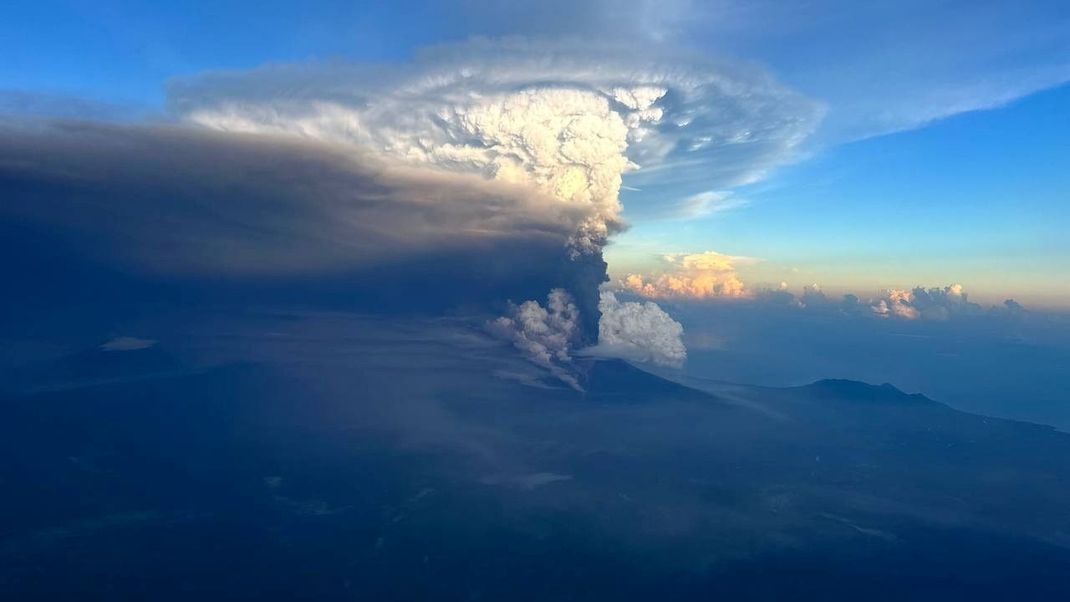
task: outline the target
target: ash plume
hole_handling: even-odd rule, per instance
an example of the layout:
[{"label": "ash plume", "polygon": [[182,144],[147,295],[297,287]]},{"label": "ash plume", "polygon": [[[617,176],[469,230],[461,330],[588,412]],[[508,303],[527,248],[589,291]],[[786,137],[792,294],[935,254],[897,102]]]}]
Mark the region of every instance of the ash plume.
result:
[{"label": "ash plume", "polygon": [[702,190],[757,179],[770,167],[788,159],[819,122],[823,108],[755,69],[686,56],[646,53],[636,60],[634,49],[563,42],[477,40],[470,43],[429,49],[409,65],[386,67],[371,65],[282,65],[241,72],[215,73],[178,80],[170,86],[170,107],[186,122],[221,131],[287,134],[375,152],[407,164],[480,175],[497,181],[530,183],[559,203],[592,207],[593,215],[576,229],[569,243],[574,254],[597,253],[612,234],[624,227],[619,196],[624,173],[645,174],[663,184],[688,180]]}]

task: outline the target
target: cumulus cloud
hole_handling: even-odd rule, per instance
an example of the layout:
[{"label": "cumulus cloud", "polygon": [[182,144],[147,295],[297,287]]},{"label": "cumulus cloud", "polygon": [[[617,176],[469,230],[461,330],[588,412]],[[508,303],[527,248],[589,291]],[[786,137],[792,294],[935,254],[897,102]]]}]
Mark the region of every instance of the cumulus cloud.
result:
[{"label": "cumulus cloud", "polygon": [[753,258],[726,255],[713,251],[707,251],[703,253],[691,254],[671,254],[661,257],[665,267],[660,273],[650,275],[628,274],[622,283],[625,288],[639,295],[649,298],[686,298],[699,299],[715,297],[740,297],[746,295],[746,290],[736,271],[736,266],[741,263],[754,262]]},{"label": "cumulus cloud", "polygon": [[[961,284],[927,288],[920,286],[910,289],[889,288],[881,290],[872,298],[863,298],[853,294],[846,294],[837,299],[826,295],[816,283],[804,286],[802,295],[795,295],[784,286],[774,289],[763,289],[756,292],[755,299],[764,303],[810,310],[831,311],[852,315],[864,315],[888,319],[911,320],[946,320],[959,317],[982,315],[986,310],[979,304],[969,301],[968,294]],[[1021,305],[1011,300],[1006,300],[1001,307],[989,308],[989,312],[1017,313],[1022,311]]]},{"label": "cumulus cloud", "polygon": [[802,303],[808,305],[823,304],[828,302],[828,298],[817,283],[813,283],[804,286],[801,298]]},{"label": "cumulus cloud", "polygon": [[1011,314],[1014,315],[1020,314],[1026,310],[1023,305],[1013,299],[1006,299],[1003,303],[1003,307],[998,309]]},{"label": "cumulus cloud", "polygon": [[407,163],[482,175],[490,179],[530,183],[560,203],[589,206],[594,212],[574,233],[570,244],[577,253],[598,251],[610,234],[622,227],[619,193],[624,172],[635,171],[663,184],[683,180],[726,186],[755,179],[768,168],[786,160],[815,127],[822,113],[820,106],[781,85],[759,69],[651,52],[638,59],[633,48],[563,42],[482,41],[432,49],[406,67],[315,65],[272,66],[248,72],[217,73],[176,81],[170,89],[170,106],[187,121],[217,130],[262,133],[284,133],[375,151]]},{"label": "cumulus cloud", "polygon": [[599,325],[599,345],[586,351],[592,354],[618,357],[665,366],[678,367],[687,359],[686,349],[682,341],[683,327],[654,302],[619,301],[613,291],[602,291],[599,308],[602,315]]},{"label": "cumulus cloud", "polygon": [[568,366],[572,361],[571,351],[579,335],[579,312],[571,296],[563,289],[554,289],[548,294],[546,305],[530,300],[512,307],[509,315],[500,317],[490,324],[492,332],[510,341],[533,362],[548,369],[556,376],[574,388],[580,389],[578,382]]},{"label": "cumulus cloud", "polygon": [[914,297],[912,291],[897,289],[885,289],[878,296],[870,305],[872,312],[879,317],[895,317],[905,319],[917,319],[921,314],[913,305]]},{"label": "cumulus cloud", "polygon": [[913,321],[918,320],[939,321],[987,315],[1017,315],[1025,310],[1020,304],[1010,298],[997,306],[986,307],[969,300],[969,296],[964,286],[957,283],[941,287],[887,288],[869,296],[855,294],[831,295],[826,293],[818,283],[803,285],[801,293],[792,291],[785,281],[773,286],[756,286],[745,295],[755,307],[780,308],[818,313]]},{"label": "cumulus cloud", "polygon": [[917,287],[912,290],[892,289],[881,291],[878,297],[869,303],[873,313],[881,317],[892,317],[911,320],[921,318],[933,320],[945,320],[955,315],[977,314],[981,311],[981,306],[968,301],[968,296],[961,284],[953,284],[948,286],[931,288]]},{"label": "cumulus cloud", "polygon": [[773,288],[760,288],[754,292],[754,299],[763,303],[771,305],[776,305],[788,307],[805,307],[801,299],[787,289],[787,284],[782,282],[779,287]]}]

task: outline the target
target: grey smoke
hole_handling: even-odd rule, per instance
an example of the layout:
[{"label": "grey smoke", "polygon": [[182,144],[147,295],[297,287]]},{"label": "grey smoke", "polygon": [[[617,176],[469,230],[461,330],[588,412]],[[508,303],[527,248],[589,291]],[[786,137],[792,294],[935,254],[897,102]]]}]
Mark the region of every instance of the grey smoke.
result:
[{"label": "grey smoke", "polygon": [[572,350],[578,339],[580,324],[578,310],[571,296],[563,289],[554,289],[548,294],[545,307],[533,299],[512,307],[509,315],[498,318],[490,325],[493,332],[510,341],[533,362],[543,367],[574,388],[581,389],[572,369]]}]

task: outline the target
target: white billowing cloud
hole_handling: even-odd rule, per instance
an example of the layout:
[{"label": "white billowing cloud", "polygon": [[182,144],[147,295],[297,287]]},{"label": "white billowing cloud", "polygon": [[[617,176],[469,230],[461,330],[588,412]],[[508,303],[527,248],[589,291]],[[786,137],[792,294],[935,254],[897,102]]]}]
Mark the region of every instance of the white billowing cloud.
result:
[{"label": "white billowing cloud", "polygon": [[731,256],[712,251],[693,254],[672,254],[661,257],[666,267],[662,272],[651,275],[630,274],[623,280],[623,286],[638,295],[649,298],[686,298],[699,299],[717,297],[740,297],[746,295],[746,290],[736,271],[736,266],[741,263],[754,262],[753,258]]},{"label": "white billowing cloud", "polygon": [[917,287],[912,290],[891,289],[880,293],[879,297],[871,302],[872,311],[877,315],[884,317],[896,317],[906,319],[914,319],[921,318],[933,320],[946,320],[955,315],[980,313],[982,307],[968,300],[968,295],[961,284],[953,284],[948,286],[931,288]]},{"label": "white billowing cloud", "polygon": [[893,317],[911,320],[919,317],[920,313],[913,305],[914,297],[912,291],[897,289],[888,289],[881,292],[878,297],[871,304],[871,309],[874,314],[880,317]]},{"label": "white billowing cloud", "polygon": [[562,380],[575,388],[580,388],[575,378],[564,366],[572,361],[571,351],[579,333],[579,312],[571,296],[562,289],[553,289],[548,295],[545,307],[532,299],[512,308],[509,316],[500,317],[490,325],[493,332],[510,341],[533,362],[546,368]]},{"label": "white billowing cloud", "polygon": [[599,345],[587,351],[596,355],[614,356],[666,366],[678,367],[687,359],[686,349],[682,341],[683,327],[656,304],[652,302],[621,302],[612,291],[602,291],[599,307],[602,314],[599,324]]},{"label": "white billowing cloud", "polygon": [[376,151],[400,161],[454,171],[477,173],[497,180],[530,182],[558,201],[594,207],[594,215],[573,235],[572,246],[578,252],[596,251],[622,223],[618,196],[624,172],[634,171],[657,183],[687,180],[721,188],[756,179],[769,168],[790,158],[799,144],[813,131],[823,112],[820,106],[779,84],[757,68],[646,53],[638,59],[634,48],[511,40],[496,42],[483,40],[457,46],[435,48],[410,65],[392,68],[326,65],[268,67],[244,73],[211,74],[174,83],[170,92],[171,105],[185,120],[218,130],[261,133],[285,133]]}]

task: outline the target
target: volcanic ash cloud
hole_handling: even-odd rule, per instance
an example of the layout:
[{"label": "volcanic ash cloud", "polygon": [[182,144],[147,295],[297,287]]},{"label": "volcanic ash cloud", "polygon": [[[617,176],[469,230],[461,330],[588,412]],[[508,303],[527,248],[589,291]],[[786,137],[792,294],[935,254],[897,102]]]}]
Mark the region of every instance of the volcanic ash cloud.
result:
[{"label": "volcanic ash cloud", "polygon": [[532,183],[557,202],[589,205],[594,214],[575,231],[570,244],[575,254],[598,252],[611,234],[623,227],[619,197],[623,175],[630,171],[645,173],[662,185],[700,179],[702,189],[753,180],[771,166],[788,159],[821,119],[822,107],[779,84],[759,70],[669,55],[636,60],[634,49],[515,41],[481,42],[438,48],[406,66],[314,65],[273,66],[248,72],[218,73],[175,81],[170,90],[170,105],[186,121],[217,130],[259,133],[284,133],[366,150],[406,163],[480,175],[501,181]]},{"label": "volcanic ash cloud", "polygon": [[[434,48],[408,65],[386,67],[350,65],[283,65],[246,72],[218,73],[176,81],[170,91],[170,105],[186,122],[221,131],[299,136],[383,157],[410,166],[479,175],[490,180],[533,187],[549,202],[585,208],[589,213],[572,231],[567,244],[572,259],[598,257],[611,235],[624,227],[619,196],[625,173],[641,174],[648,189],[668,185],[697,192],[756,180],[770,168],[791,158],[799,144],[814,130],[824,111],[819,105],[781,85],[758,68],[648,51],[638,60],[635,48],[513,40],[484,41]],[[614,349],[643,346],[653,324],[679,326],[651,303],[639,306],[607,304],[620,319],[608,330],[598,327],[599,335],[611,337]],[[591,315],[599,314],[598,287],[606,278],[604,268],[587,281],[567,283],[581,314],[580,340],[587,344],[593,339]],[[678,364],[684,350],[656,331],[659,348],[639,355],[660,363]],[[525,347],[534,362],[547,366],[563,359],[542,349]],[[526,322],[514,314],[515,344],[525,343]],[[533,311],[540,305],[532,300],[518,307]]]}]

